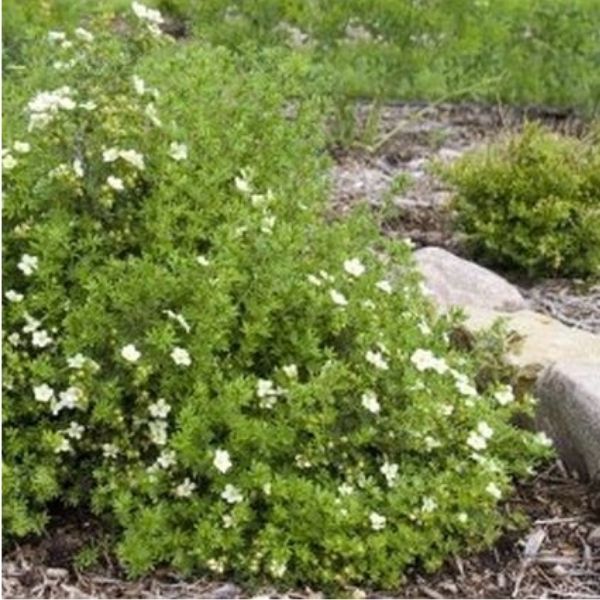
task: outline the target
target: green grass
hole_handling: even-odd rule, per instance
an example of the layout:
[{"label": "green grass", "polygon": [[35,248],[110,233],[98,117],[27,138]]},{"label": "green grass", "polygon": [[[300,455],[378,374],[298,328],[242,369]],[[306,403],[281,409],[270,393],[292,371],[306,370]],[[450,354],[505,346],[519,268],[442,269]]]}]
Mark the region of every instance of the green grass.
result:
[{"label": "green grass", "polygon": [[[188,33],[240,51],[249,43],[265,46],[289,44],[288,35],[277,26],[285,22],[308,35],[308,43],[292,50],[308,54],[315,64],[329,69],[334,78],[337,92],[349,98],[439,99],[443,97],[523,104],[542,104],[577,107],[588,112],[596,112],[600,102],[600,0],[229,0],[162,0],[153,4],[186,23]],[[130,3],[123,0],[105,0],[93,5],[82,0],[8,0],[4,6],[5,51],[10,58],[18,58],[24,39],[37,34],[40,28],[73,26],[85,15],[94,12],[120,11]],[[369,32],[371,39],[352,40],[348,38],[348,27],[359,33]]]}]

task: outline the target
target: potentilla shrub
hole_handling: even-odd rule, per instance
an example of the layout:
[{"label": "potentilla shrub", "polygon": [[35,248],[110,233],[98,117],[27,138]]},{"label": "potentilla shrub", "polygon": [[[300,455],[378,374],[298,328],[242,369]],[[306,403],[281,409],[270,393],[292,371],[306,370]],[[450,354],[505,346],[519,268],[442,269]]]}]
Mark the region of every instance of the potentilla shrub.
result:
[{"label": "potentilla shrub", "polygon": [[481,381],[479,355],[453,346],[450,336],[456,317],[436,318],[421,291],[408,244],[384,242],[364,212],[336,222],[326,221],[327,182],[320,82],[299,58],[279,53],[249,52],[239,56],[189,40],[178,46],[158,31],[161,15],[134,4],[135,16],[93,31],[53,32],[11,99],[30,92],[24,107],[13,101],[5,140],[4,287],[4,533],[11,539],[45,527],[48,504],[92,509],[111,530],[119,558],[133,576],[167,563],[186,573],[211,573],[249,582],[342,587],[353,585],[394,586],[409,566],[437,567],[450,554],[492,542],[506,521],[498,506],[509,493],[515,476],[524,476],[548,451],[545,439],[512,426],[511,417],[531,404],[515,401],[512,389],[490,376]]},{"label": "potentilla shrub", "polygon": [[525,273],[530,276],[545,277],[558,275],[586,277],[600,275],[600,145],[592,139],[583,140],[554,133],[535,124],[528,124],[522,133],[514,134],[492,144],[486,149],[468,154],[446,171],[446,176],[456,188],[454,203],[457,213],[457,227],[466,234],[468,243],[474,255],[491,264]]}]

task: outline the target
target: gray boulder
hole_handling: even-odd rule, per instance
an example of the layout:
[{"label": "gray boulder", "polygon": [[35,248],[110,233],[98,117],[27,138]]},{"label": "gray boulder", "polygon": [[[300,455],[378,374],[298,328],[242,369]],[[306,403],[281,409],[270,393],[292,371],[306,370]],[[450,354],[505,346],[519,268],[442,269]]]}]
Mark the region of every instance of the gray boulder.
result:
[{"label": "gray boulder", "polygon": [[440,248],[434,247],[426,247],[415,252],[414,257],[424,278],[424,284],[435,300],[442,308],[446,309],[452,306],[467,307],[471,306],[486,309],[500,310],[510,312],[527,308],[527,302],[516,288],[501,277],[485,268],[458,257]]},{"label": "gray boulder", "polygon": [[567,466],[595,482],[600,482],[600,362],[565,362],[557,362],[543,371],[536,385],[536,394],[539,400],[536,418],[538,427],[545,431],[553,440],[560,455]]}]

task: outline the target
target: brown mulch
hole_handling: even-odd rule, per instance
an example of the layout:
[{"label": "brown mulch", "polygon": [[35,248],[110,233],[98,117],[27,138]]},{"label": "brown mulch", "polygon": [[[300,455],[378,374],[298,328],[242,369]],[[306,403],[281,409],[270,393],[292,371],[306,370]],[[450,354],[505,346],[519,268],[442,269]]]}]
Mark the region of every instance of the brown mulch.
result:
[{"label": "brown mulch", "polygon": [[[556,462],[528,483],[520,484],[506,507],[519,510],[528,516],[530,524],[525,531],[505,534],[491,549],[471,556],[455,557],[436,574],[410,573],[406,585],[398,590],[379,591],[365,590],[349,590],[354,597],[399,598],[600,598],[600,493],[569,475],[560,462]],[[233,582],[183,579],[166,568],[134,581],[127,580],[111,555],[105,554],[98,567],[82,571],[72,565],[73,554],[90,539],[84,522],[63,523],[49,531],[41,541],[30,541],[12,549],[3,558],[3,598],[254,598]],[[322,594],[309,590],[276,591],[267,588],[257,594],[264,597],[323,598]]]}]

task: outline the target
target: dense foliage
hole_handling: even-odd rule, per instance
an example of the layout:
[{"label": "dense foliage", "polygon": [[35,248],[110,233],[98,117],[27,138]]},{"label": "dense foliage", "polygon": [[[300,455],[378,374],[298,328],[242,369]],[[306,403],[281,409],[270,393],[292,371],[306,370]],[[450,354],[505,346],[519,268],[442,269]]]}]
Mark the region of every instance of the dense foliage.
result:
[{"label": "dense foliage", "polygon": [[592,135],[587,139],[581,140],[553,133],[534,125],[529,125],[522,133],[512,135],[486,149],[466,156],[446,172],[457,189],[455,204],[458,225],[466,234],[473,253],[481,259],[506,268],[520,270],[529,275],[546,276],[553,274],[572,276],[600,275],[600,144]]},{"label": "dense foliage", "polygon": [[94,510],[112,533],[119,558],[133,575],[167,562],[184,572],[224,572],[247,581],[277,580],[285,584],[394,586],[410,564],[435,568],[450,554],[492,542],[507,519],[497,506],[510,491],[514,476],[525,476],[548,451],[545,438],[514,427],[511,417],[531,408],[488,368],[489,343],[475,353],[452,344],[455,316],[435,317],[413,269],[409,243],[384,242],[366,215],[359,212],[339,223],[325,220],[327,185],[320,88],[315,70],[298,56],[275,51],[234,53],[198,41],[177,45],[157,29],[161,15],[134,2],[135,16],[67,32],[54,31],[23,55],[25,68],[14,72],[6,95],[4,243],[4,535],[10,539],[43,529],[49,503]]},{"label": "dense foliage", "polygon": [[[174,18],[170,23],[178,33],[228,46],[237,52],[250,40],[265,46],[284,46],[307,57],[313,65],[324,65],[335,74],[339,92],[347,96],[429,99],[445,97],[524,103],[575,105],[591,111],[597,109],[600,96],[600,13],[598,0],[366,0],[230,0],[162,0],[153,4]],[[3,8],[6,52],[17,57],[27,36],[36,37],[48,27],[76,26],[92,10],[99,13],[120,12],[130,4],[127,0],[106,0],[96,3],[79,0],[6,0]]]}]

